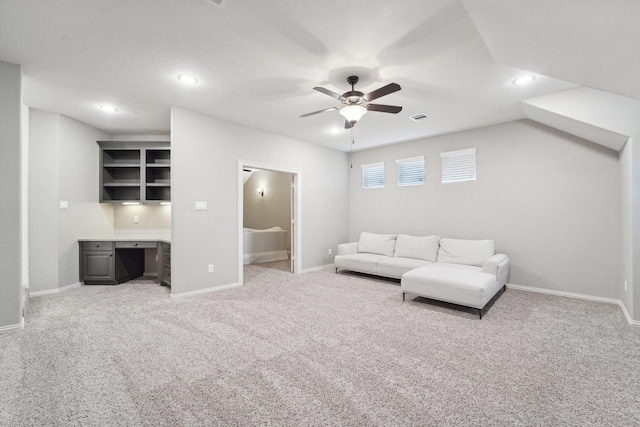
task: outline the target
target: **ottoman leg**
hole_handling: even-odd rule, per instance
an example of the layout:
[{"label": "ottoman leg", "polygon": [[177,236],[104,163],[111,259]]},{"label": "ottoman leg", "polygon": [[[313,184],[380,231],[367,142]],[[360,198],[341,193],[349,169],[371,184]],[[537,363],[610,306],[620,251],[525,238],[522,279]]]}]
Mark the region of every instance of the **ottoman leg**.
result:
[{"label": "ottoman leg", "polygon": [[478,309],[479,319],[482,319],[482,309]]},{"label": "ottoman leg", "polygon": [[405,293],[403,292],[402,294],[403,298],[403,303],[405,300]]}]

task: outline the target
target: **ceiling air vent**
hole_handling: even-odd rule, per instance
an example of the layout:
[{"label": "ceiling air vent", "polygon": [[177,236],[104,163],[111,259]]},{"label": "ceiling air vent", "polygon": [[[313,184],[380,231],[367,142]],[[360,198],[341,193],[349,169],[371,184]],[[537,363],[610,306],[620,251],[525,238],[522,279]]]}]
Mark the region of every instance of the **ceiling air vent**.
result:
[{"label": "ceiling air vent", "polygon": [[203,0],[207,3],[214,6],[219,7],[223,7],[223,6],[226,2],[226,0]]},{"label": "ceiling air vent", "polygon": [[420,114],[416,114],[409,117],[412,120],[418,122],[423,120],[427,118],[428,117],[427,115],[423,113],[418,113]]}]

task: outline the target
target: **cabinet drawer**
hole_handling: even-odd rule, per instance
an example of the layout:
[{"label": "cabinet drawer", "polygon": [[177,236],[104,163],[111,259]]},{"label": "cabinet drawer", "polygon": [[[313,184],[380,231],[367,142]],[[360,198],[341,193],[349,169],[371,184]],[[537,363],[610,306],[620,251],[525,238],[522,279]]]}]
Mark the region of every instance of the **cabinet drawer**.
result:
[{"label": "cabinet drawer", "polygon": [[158,244],[154,241],[118,241],[116,242],[115,243],[115,247],[118,248],[156,248]]},{"label": "cabinet drawer", "polygon": [[83,250],[113,250],[113,242],[111,241],[84,241],[83,243],[82,241],[82,246]]}]

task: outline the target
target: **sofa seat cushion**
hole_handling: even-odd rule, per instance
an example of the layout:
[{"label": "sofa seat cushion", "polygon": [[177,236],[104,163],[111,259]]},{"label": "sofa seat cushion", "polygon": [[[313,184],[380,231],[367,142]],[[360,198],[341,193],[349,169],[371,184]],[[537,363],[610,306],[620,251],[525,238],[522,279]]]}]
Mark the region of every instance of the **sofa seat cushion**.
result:
[{"label": "sofa seat cushion", "polygon": [[367,253],[356,253],[358,254],[342,255],[337,255],[334,262],[336,267],[339,268],[366,273],[377,274],[377,266],[380,260],[387,258],[390,258],[383,255]]},{"label": "sofa seat cushion", "polygon": [[432,262],[420,259],[400,257],[387,257],[378,261],[378,274],[386,277],[390,277],[400,279],[403,274],[413,269],[433,264]]},{"label": "sofa seat cushion", "polygon": [[501,287],[495,276],[481,271],[465,268],[455,264],[435,263],[428,266],[414,269],[404,274],[401,279],[401,289],[403,293],[410,292],[428,298],[452,303],[482,309],[489,302]]}]

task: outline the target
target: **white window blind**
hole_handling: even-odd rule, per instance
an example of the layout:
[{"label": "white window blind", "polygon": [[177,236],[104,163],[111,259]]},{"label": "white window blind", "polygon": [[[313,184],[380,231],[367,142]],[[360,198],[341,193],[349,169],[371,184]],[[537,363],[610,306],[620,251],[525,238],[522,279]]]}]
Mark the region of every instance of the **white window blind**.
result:
[{"label": "white window blind", "polygon": [[410,158],[396,160],[398,176],[398,187],[419,185],[423,185],[425,181],[425,160],[424,156],[419,156]]},{"label": "white window blind", "polygon": [[441,153],[442,167],[442,184],[470,181],[476,181],[476,148],[461,150]]},{"label": "white window blind", "polygon": [[369,189],[384,188],[385,181],[384,174],[384,162],[380,162],[371,164],[361,165],[362,171],[362,185],[363,189]]}]

